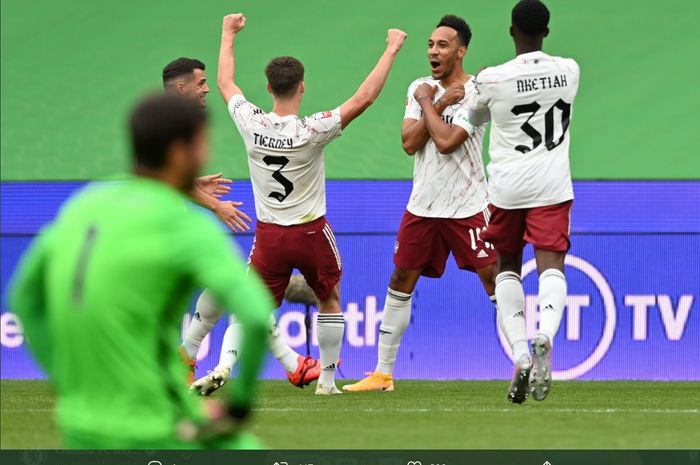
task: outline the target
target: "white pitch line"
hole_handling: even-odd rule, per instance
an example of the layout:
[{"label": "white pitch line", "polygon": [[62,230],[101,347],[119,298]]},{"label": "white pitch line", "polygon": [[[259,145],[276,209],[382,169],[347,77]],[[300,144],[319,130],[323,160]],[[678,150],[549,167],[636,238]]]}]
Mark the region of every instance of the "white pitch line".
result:
[{"label": "white pitch line", "polygon": [[[523,412],[517,407],[511,408],[463,408],[459,409],[449,408],[438,408],[434,409],[420,408],[380,409],[370,408],[352,409],[346,408],[342,409],[332,408],[336,412],[399,413],[428,413],[432,412],[441,413],[448,412],[463,413],[504,413]],[[700,409],[662,409],[604,408],[544,408],[538,413],[580,413],[603,414],[628,413],[657,414],[700,414]],[[253,411],[276,413],[307,412],[328,412],[327,408],[312,407],[308,408],[291,408],[261,407]],[[11,413],[37,413],[52,412],[56,409],[46,408],[36,409],[0,409],[0,412]],[[535,410],[528,410],[529,413]]]},{"label": "white pitch line", "polygon": [[[430,409],[423,408],[409,409],[375,409],[371,408],[355,409],[341,409],[333,408],[333,412],[355,412],[378,413],[426,413],[435,412],[478,413],[511,413],[519,411],[517,407],[512,408],[474,408],[454,409],[450,408]],[[603,414],[626,413],[671,414],[700,414],[700,409],[630,409],[616,408],[602,409],[584,408],[580,409],[572,408],[545,408],[539,413],[584,413]],[[324,412],[329,409],[317,408],[284,408],[263,407],[254,409],[255,411],[280,413],[291,412]]]}]

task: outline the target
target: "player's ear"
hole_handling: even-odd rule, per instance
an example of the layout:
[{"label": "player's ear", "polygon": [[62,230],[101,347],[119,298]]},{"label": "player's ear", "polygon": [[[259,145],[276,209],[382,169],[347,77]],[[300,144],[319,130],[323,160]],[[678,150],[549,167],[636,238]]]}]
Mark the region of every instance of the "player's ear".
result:
[{"label": "player's ear", "polygon": [[458,48],[458,53],[457,55],[458,59],[463,59],[466,54],[468,50],[468,48],[467,47],[463,45]]},{"label": "player's ear", "polygon": [[301,81],[299,85],[299,93],[303,95],[305,91],[304,81]]},{"label": "player's ear", "polygon": [[268,92],[268,93],[272,94],[272,92],[270,84],[268,83],[266,87],[266,88]]},{"label": "player's ear", "polygon": [[549,33],[549,29],[550,28],[546,27],[543,33],[543,37],[547,37]]},{"label": "player's ear", "polygon": [[509,29],[509,32],[511,37],[515,37],[514,32],[514,27],[511,25]]},{"label": "player's ear", "polygon": [[183,94],[184,92],[184,88],[185,86],[183,81],[181,80],[179,81],[177,81],[175,87],[178,93]]}]

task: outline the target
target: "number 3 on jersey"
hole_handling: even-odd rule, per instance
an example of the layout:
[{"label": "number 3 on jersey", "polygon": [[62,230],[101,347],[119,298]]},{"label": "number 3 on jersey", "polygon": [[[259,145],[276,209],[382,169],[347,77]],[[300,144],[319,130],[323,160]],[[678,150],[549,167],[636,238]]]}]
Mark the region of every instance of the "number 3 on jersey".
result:
[{"label": "number 3 on jersey", "polygon": [[[552,150],[562,143],[568,128],[570,121],[571,104],[559,99],[545,114],[545,145],[548,151]],[[542,141],[542,135],[530,123],[530,121],[541,107],[536,101],[529,104],[518,105],[512,108],[511,112],[515,115],[531,113],[520,129],[533,139],[533,146],[529,147],[525,145],[517,145],[514,149],[524,154],[538,147]],[[561,119],[562,133],[558,140],[554,143],[554,113],[555,107],[561,111]]]},{"label": "number 3 on jersey", "polygon": [[269,166],[273,165],[277,165],[281,166],[271,176],[284,187],[284,193],[278,192],[272,192],[267,196],[277,200],[281,203],[289,196],[294,189],[293,183],[288,179],[282,175],[281,170],[289,163],[289,159],[284,156],[266,156],[262,159],[264,163]]}]

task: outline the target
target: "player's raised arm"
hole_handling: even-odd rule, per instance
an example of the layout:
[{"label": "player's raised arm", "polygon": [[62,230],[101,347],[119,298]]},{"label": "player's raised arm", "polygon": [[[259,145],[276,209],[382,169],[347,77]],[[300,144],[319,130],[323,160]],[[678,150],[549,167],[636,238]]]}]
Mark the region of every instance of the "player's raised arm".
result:
[{"label": "player's raised arm", "polygon": [[221,44],[218,65],[217,83],[221,94],[224,100],[227,104],[234,95],[242,93],[241,89],[235,84],[235,71],[234,44],[236,35],[245,27],[246,19],[244,15],[240,13],[226,15],[223,19]]},{"label": "player's raised arm", "polygon": [[403,31],[396,29],[390,29],[387,34],[387,47],[374,68],[359,87],[354,95],[348,100],[340,106],[341,125],[343,129],[352,121],[366,110],[376,99],[380,93],[385,83],[394,61],[407,35]]}]

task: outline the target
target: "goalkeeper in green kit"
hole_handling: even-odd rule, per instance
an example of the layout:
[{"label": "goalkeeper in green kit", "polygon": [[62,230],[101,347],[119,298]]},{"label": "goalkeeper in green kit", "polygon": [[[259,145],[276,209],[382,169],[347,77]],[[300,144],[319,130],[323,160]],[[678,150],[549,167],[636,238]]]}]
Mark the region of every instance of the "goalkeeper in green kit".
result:
[{"label": "goalkeeper in green kit", "polygon": [[[67,448],[100,449],[257,448],[259,443],[240,428],[252,407],[256,379],[263,361],[273,304],[267,290],[253,273],[247,274],[245,265],[213,219],[185,207],[186,197],[208,155],[205,112],[197,103],[178,96],[166,95],[147,98],[135,108],[129,122],[134,162],[133,177],[90,185],[64,206],[56,221],[41,233],[23,259],[12,283],[11,306],[19,315],[34,355],[51,379],[57,393],[57,419]],[[193,290],[206,286],[225,307],[234,310],[244,334],[239,375],[231,387],[227,404],[204,404],[201,398],[187,395],[185,365],[178,353],[180,323]]]}]

